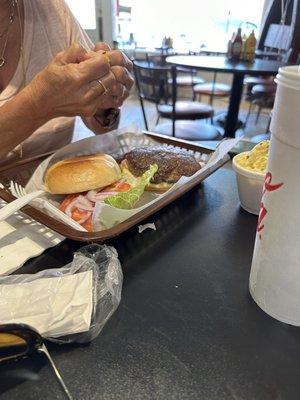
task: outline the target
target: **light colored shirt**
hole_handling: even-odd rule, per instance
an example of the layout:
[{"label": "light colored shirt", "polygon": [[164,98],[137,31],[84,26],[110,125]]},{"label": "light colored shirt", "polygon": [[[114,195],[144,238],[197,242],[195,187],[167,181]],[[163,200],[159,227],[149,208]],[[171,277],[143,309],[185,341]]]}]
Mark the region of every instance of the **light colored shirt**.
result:
[{"label": "light colored shirt", "polygon": [[[23,45],[24,63],[27,83],[52,60],[57,53],[69,47],[72,43],[77,42],[81,43],[87,50],[93,47],[92,43],[70,11],[64,0],[24,0],[24,14]],[[65,117],[61,117],[50,120],[31,135],[27,140],[22,143],[23,158],[45,153],[49,151],[56,150],[71,142],[73,133],[75,118]],[[20,59],[16,71],[7,87],[0,94],[0,107],[7,101],[17,94],[20,89],[21,91],[24,78],[22,60]],[[11,152],[5,160],[0,160],[0,164],[12,162],[20,156],[15,152]]]}]

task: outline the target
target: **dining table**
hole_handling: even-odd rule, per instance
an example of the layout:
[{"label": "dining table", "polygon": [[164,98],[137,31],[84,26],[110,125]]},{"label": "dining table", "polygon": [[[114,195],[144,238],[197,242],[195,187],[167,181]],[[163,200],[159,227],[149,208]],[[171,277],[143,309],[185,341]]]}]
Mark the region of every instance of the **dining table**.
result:
[{"label": "dining table", "polygon": [[[209,177],[203,183],[145,221],[155,224],[156,230],[146,230],[139,234],[137,226],[106,243],[117,250],[124,274],[124,280],[120,305],[97,338],[89,344],[46,344],[64,380],[75,400],[186,400],[216,400],[225,399],[254,400],[299,399],[300,387],[299,370],[300,348],[300,329],[272,319],[256,305],[249,294],[248,281],[258,218],[240,208],[235,175],[229,162]],[[21,361],[0,365],[0,400],[49,400],[65,398],[42,355],[37,354]],[[74,252],[82,247],[83,243],[67,240],[26,263],[17,273],[33,273],[42,269],[60,267],[72,260]]]},{"label": "dining table", "polygon": [[244,87],[244,79],[246,75],[253,76],[272,76],[276,75],[280,67],[285,65],[282,61],[274,60],[256,59],[252,62],[239,61],[235,62],[230,61],[226,56],[188,55],[181,55],[177,56],[170,56],[166,58],[167,63],[181,67],[191,68],[195,70],[209,71],[214,72],[232,74],[233,76],[231,91],[228,110],[225,120],[224,133],[224,137],[235,137],[235,133],[239,125],[238,120],[239,111]]}]

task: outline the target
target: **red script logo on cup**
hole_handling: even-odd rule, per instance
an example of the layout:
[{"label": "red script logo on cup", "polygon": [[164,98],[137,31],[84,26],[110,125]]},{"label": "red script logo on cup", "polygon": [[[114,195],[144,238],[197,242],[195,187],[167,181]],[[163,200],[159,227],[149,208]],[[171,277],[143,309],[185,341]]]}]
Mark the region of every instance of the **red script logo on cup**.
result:
[{"label": "red script logo on cup", "polygon": [[[284,183],[276,184],[272,184],[272,178],[273,180],[272,173],[268,172],[265,177],[263,193],[263,195],[267,192],[271,192],[275,191],[280,188],[283,184]],[[257,232],[259,232],[259,237],[261,240],[261,231],[263,230],[265,226],[264,227],[263,221],[266,216],[268,212],[264,205],[263,201],[262,200],[261,204],[257,228]]]}]

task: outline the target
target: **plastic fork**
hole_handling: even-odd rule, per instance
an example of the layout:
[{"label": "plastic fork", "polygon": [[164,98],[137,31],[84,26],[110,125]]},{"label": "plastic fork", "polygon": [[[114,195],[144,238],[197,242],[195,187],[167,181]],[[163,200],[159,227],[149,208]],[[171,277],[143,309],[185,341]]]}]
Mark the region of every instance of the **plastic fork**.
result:
[{"label": "plastic fork", "polygon": [[[78,223],[57,208],[46,199],[37,198],[37,196],[28,201],[34,200],[40,204],[48,211],[53,215],[54,215],[60,220],[66,224],[77,230],[86,232],[87,230]],[[15,182],[11,181],[10,184],[10,190],[13,195],[18,198],[14,202],[10,203],[1,210],[0,212],[11,204],[15,203],[17,201],[25,198],[29,196],[26,191],[24,187]],[[42,193],[39,196],[46,193],[43,191],[37,191],[32,194],[40,192]],[[1,215],[0,218],[1,221]]]},{"label": "plastic fork", "polygon": [[0,221],[2,221],[6,219],[20,209],[30,202],[34,199],[44,194],[45,193],[43,190],[39,190],[26,195],[13,201],[5,206],[0,210]]}]

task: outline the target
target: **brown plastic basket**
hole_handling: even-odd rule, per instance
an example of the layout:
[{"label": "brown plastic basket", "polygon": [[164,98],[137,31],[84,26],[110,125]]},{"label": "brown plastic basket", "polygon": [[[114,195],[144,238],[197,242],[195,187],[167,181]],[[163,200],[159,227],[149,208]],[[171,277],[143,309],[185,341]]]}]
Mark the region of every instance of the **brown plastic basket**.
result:
[{"label": "brown plastic basket", "polygon": [[[196,176],[176,190],[168,194],[150,206],[121,223],[107,230],[91,232],[84,232],[78,231],[68,226],[52,217],[40,210],[29,205],[25,206],[21,210],[30,217],[62,235],[73,240],[87,242],[98,242],[100,243],[117,236],[122,233],[143,221],[190,190],[201,182],[219,168],[226,162],[226,158],[224,157],[205,172],[203,177]],[[12,180],[25,186],[28,181],[39,164],[52,153],[48,153],[33,158],[21,160],[11,165],[7,165],[4,167],[0,167],[0,182],[8,187],[10,181]],[[213,153],[213,150],[179,139],[165,136],[150,132],[144,132],[140,137],[140,146],[149,140],[154,144],[164,144],[187,150],[194,154],[197,159],[204,154],[209,155]],[[8,203],[16,199],[7,188],[3,189],[0,188],[0,197]],[[126,144],[121,138],[118,142],[120,147],[116,153],[123,153],[127,151]]]}]

